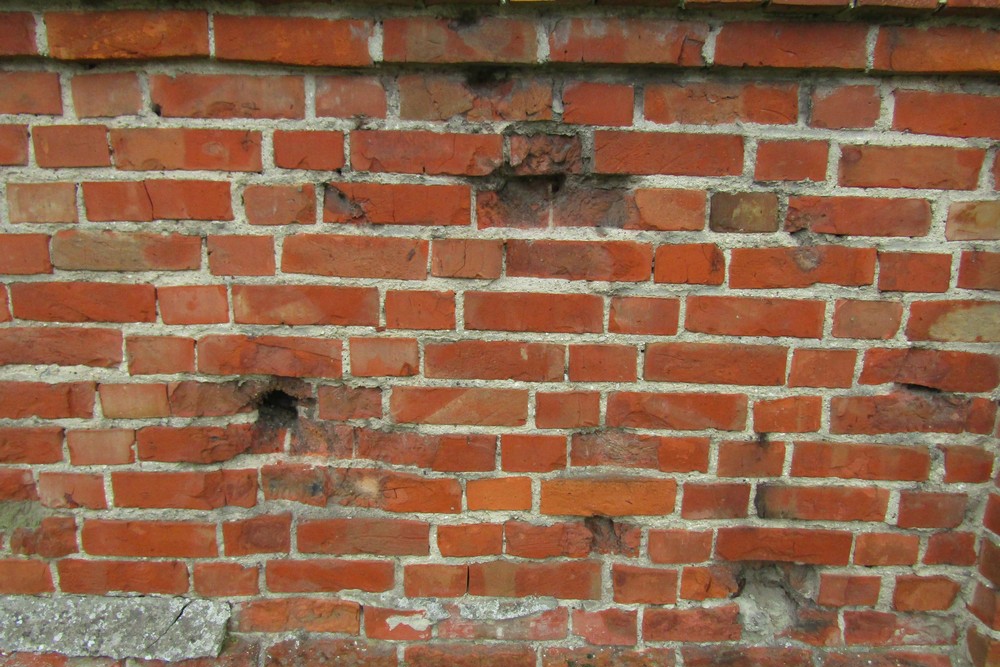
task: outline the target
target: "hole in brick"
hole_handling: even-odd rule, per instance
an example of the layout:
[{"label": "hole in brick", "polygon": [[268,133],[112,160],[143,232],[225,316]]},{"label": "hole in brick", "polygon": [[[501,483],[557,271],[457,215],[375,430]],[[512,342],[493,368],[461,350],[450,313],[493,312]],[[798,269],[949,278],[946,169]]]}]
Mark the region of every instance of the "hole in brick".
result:
[{"label": "hole in brick", "polygon": [[156,103],[153,103],[151,108],[153,113],[158,116],[162,116],[162,106]]},{"label": "hole in brick", "polygon": [[280,389],[272,389],[261,395],[257,402],[258,417],[257,424],[263,426],[275,429],[289,428],[295,424],[298,418],[298,406],[299,400],[293,396]]},{"label": "hole in brick", "polygon": [[920,393],[942,394],[942,390],[938,388],[915,383],[896,383],[902,390]]}]

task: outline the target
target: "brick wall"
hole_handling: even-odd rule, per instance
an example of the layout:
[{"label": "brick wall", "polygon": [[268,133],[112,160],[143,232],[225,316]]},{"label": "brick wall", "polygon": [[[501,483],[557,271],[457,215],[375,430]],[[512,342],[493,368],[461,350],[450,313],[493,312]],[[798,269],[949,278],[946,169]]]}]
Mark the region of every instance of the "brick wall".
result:
[{"label": "brick wall", "polygon": [[[0,594],[208,596],[233,603],[231,637],[219,664],[415,666],[734,665],[925,667],[1000,664],[1000,496],[994,493],[1000,329],[1000,86],[997,0],[903,0],[727,2],[608,2],[367,4],[211,3],[219,11],[138,9],[73,12],[54,0],[0,13],[0,421]],[[63,656],[0,655],[3,666],[64,665]]]}]

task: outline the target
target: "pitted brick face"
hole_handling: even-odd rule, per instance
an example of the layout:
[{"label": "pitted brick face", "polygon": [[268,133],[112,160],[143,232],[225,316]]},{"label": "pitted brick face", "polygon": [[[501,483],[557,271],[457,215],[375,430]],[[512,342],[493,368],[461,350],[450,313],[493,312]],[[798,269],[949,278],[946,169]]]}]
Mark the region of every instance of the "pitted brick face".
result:
[{"label": "pitted brick face", "polygon": [[0,9],[0,616],[0,662],[9,667],[100,659],[198,660],[199,667],[292,667],[315,663],[393,667],[773,666],[983,667],[1000,664],[1000,504],[996,461],[1000,380],[1000,5],[997,0],[533,0],[187,3],[182,8],[43,0]]}]

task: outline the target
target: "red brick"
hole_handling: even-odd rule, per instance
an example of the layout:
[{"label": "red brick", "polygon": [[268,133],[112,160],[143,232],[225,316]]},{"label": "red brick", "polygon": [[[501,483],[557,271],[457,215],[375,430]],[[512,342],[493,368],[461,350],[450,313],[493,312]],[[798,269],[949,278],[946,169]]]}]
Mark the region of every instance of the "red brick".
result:
[{"label": "red brick", "polygon": [[724,599],[733,597],[739,593],[740,585],[733,567],[726,565],[704,567],[684,567],[681,585],[681,597],[686,600]]},{"label": "red brick", "polygon": [[519,389],[456,388],[446,387],[396,387],[391,397],[390,412],[395,421],[403,423],[500,425],[524,425],[527,417],[527,391]]},{"label": "red brick", "polygon": [[282,270],[286,272],[329,276],[391,278],[418,280],[426,278],[429,245],[427,241],[414,239],[302,234],[297,234],[286,239],[283,246]]},{"label": "red brick", "polygon": [[490,17],[478,17],[468,24],[427,17],[411,17],[384,20],[384,58],[386,62],[449,63],[534,63],[537,57],[537,40],[535,23],[525,19]]},{"label": "red brick", "polygon": [[85,12],[52,12],[44,14],[48,37],[49,53],[53,58],[65,60],[95,60],[164,58],[209,55],[208,22],[206,13],[202,11],[90,11]]},{"label": "red brick", "polygon": [[97,321],[120,322],[155,322],[155,292],[151,285],[130,285],[106,283],[20,283],[11,286],[11,297],[15,317],[32,320],[79,322]]},{"label": "red brick", "polygon": [[59,75],[54,72],[4,72],[0,74],[0,114],[61,115],[63,111]]},{"label": "red brick", "polygon": [[552,294],[480,292],[471,291],[465,293],[465,324],[467,328],[479,330],[554,332],[565,333],[600,332],[603,327],[603,299],[597,295],[587,294]]},{"label": "red brick", "polygon": [[777,231],[779,226],[777,196],[772,193],[733,193],[719,192],[712,195],[709,224],[711,231],[739,233],[760,233]]},{"label": "red brick", "polygon": [[709,31],[704,23],[682,23],[668,20],[650,19],[585,18],[562,18],[548,35],[551,60],[558,62],[583,63],[668,64],[695,66],[704,64],[701,49]]},{"label": "red brick", "polygon": [[330,519],[303,521],[297,525],[297,545],[300,552],[307,553],[342,554],[366,554],[396,556],[409,555],[427,555],[429,551],[429,525],[423,522],[392,519]]},{"label": "red brick", "polygon": [[106,509],[108,505],[106,500],[103,475],[97,474],[85,474],[50,472],[40,472],[38,483],[38,495],[44,507],[73,509],[77,508],[98,509]]},{"label": "red brick", "polygon": [[852,534],[844,531],[780,528],[724,527],[718,530],[716,554],[719,559],[736,561],[751,560],[769,560],[774,561],[832,565],[847,565],[852,543]]},{"label": "red brick", "polygon": [[171,508],[208,510],[228,506],[251,507],[256,504],[256,470],[221,470],[212,472],[113,472],[111,476],[116,506],[120,507]]},{"label": "red brick", "polygon": [[833,327],[832,332],[834,337],[841,338],[879,339],[885,340],[894,337],[899,328],[903,309],[903,304],[892,302],[867,301],[838,299],[835,303]]},{"label": "red brick", "polygon": [[672,480],[660,480],[632,478],[599,477],[574,479],[543,480],[541,492],[541,510],[542,514],[588,516],[598,514],[608,516],[664,515],[673,512],[676,494],[676,483]]},{"label": "red brick", "polygon": [[721,477],[774,477],[781,476],[784,462],[786,446],[784,442],[775,442],[764,438],[751,441],[725,441],[719,444],[717,475]]},{"label": "red brick", "polygon": [[853,381],[854,371],[857,354],[856,350],[822,349],[800,349],[793,351],[788,383],[790,387],[819,387],[842,388],[850,387]]},{"label": "red brick", "polygon": [[22,166],[28,164],[28,130],[26,126],[18,125],[0,125],[0,165],[11,166]]},{"label": "red brick", "polygon": [[117,366],[121,361],[121,336],[119,332],[107,329],[44,328],[19,327],[0,330],[0,364],[7,365],[38,364],[51,364],[69,366],[83,365],[107,367]]},{"label": "red brick", "polygon": [[94,396],[94,384],[87,382],[75,382],[55,384],[49,384],[38,382],[1,382],[0,387],[0,417],[16,419],[35,416],[45,419],[78,417],[89,418],[93,416]]},{"label": "red brick", "polygon": [[232,294],[235,322],[251,324],[279,324],[300,325],[313,324],[374,326],[378,321],[378,293],[374,288],[309,285],[235,285]]},{"label": "red brick", "polygon": [[396,662],[396,647],[388,644],[326,639],[310,638],[288,640],[271,646],[266,652],[265,663],[268,667],[288,667],[305,662],[313,664],[324,664],[336,661],[368,667],[393,667]]},{"label": "red brick", "polygon": [[609,426],[685,430],[700,430],[708,428],[723,430],[742,430],[746,424],[747,402],[746,396],[741,394],[721,394],[616,392],[609,395],[607,421]]},{"label": "red brick", "polygon": [[75,75],[71,82],[73,103],[77,115],[82,118],[112,117],[139,114],[142,108],[142,94],[137,74],[133,72],[114,72],[112,73],[86,74]]},{"label": "red brick", "polygon": [[899,611],[922,611],[945,610],[951,606],[959,590],[959,584],[943,576],[925,576],[906,575],[897,577],[893,597],[893,608]]},{"label": "red brick", "polygon": [[943,450],[945,465],[944,482],[949,483],[980,483],[988,481],[991,477],[993,457],[989,451],[977,446],[943,445],[938,448]]},{"label": "red brick", "polygon": [[687,300],[687,317],[684,328],[691,331],[721,335],[820,338],[822,334],[825,303],[813,300],[763,299],[735,297],[691,296]]},{"label": "red brick", "polygon": [[714,176],[737,175],[742,171],[743,157],[743,143],[740,137],[730,135],[601,131],[594,132],[594,172],[606,174],[628,174],[643,175],[662,174],[682,176]]},{"label": "red brick", "polygon": [[964,521],[968,503],[968,499],[965,493],[950,494],[914,491],[901,491],[897,525],[902,528],[954,528],[958,526]]},{"label": "red brick", "polygon": [[440,471],[462,472],[467,471],[489,471],[495,468],[496,437],[486,435],[424,435],[413,433],[395,433],[365,429],[355,435],[355,457],[377,460],[399,465],[415,466]]},{"label": "red brick", "polygon": [[966,251],[962,253],[958,279],[958,287],[968,289],[989,290],[1000,291],[1000,253],[994,253],[982,251]]},{"label": "red brick", "polygon": [[432,246],[431,275],[439,277],[462,278],[482,278],[495,279],[501,276],[504,251],[504,243],[499,240],[477,239],[435,239]]},{"label": "red brick", "polygon": [[0,462],[7,464],[32,464],[55,463],[61,462],[63,458],[62,448],[63,432],[61,428],[0,428]]},{"label": "red brick", "polygon": [[[574,667],[574,665],[587,664],[596,667],[641,667],[645,665],[656,665],[660,667],[675,667],[674,648],[654,648],[639,650],[616,648],[597,648],[588,646],[580,648],[545,648],[542,659],[542,667]],[[628,0],[598,0],[598,4],[607,3],[620,3]]]},{"label": "red brick", "polygon": [[39,501],[35,483],[30,468],[2,468],[0,472],[0,498],[4,501]]},{"label": "red brick", "polygon": [[983,150],[968,148],[932,147],[910,146],[906,147],[886,146],[846,146],[842,149],[839,183],[845,186],[903,188],[931,188],[953,190],[970,190],[976,188],[979,172],[984,160]]},{"label": "red brick", "polygon": [[581,609],[573,609],[573,622],[574,634],[584,639],[588,645],[607,645],[634,646],[637,639],[637,633],[636,614],[635,610],[609,609],[598,611],[588,611]]},{"label": "red brick", "polygon": [[507,260],[507,275],[517,277],[561,278],[571,280],[643,282],[648,281],[652,268],[652,248],[646,244],[607,241],[600,243],[543,240],[531,241],[510,240],[506,242]]},{"label": "red brick", "polygon": [[615,602],[623,604],[674,604],[677,599],[677,591],[678,577],[676,570],[668,569],[647,568],[616,563],[612,567],[612,577]]},{"label": "red brick", "polygon": [[256,16],[214,15],[215,56],[220,60],[236,60],[311,66],[367,66],[372,64],[368,43],[373,31],[372,22],[361,20],[331,20],[302,17]]},{"label": "red brick", "polygon": [[311,224],[316,222],[315,204],[316,200],[315,187],[311,184],[297,185],[250,185],[245,188],[243,194],[243,202],[248,222],[254,225]]},{"label": "red brick", "polygon": [[646,335],[672,335],[677,334],[679,314],[679,300],[667,298],[623,297],[612,297],[609,324],[609,332]]},{"label": "red brick", "polygon": [[258,454],[276,452],[281,446],[275,447],[253,424],[231,424],[224,428],[211,426],[169,427],[152,426],[141,428],[137,434],[138,455],[140,460],[168,462],[212,463],[229,461],[244,453]]},{"label": "red brick", "polygon": [[502,467],[505,472],[548,472],[566,468],[566,439],[562,436],[524,435],[510,434],[504,434],[501,439],[501,447]]},{"label": "red brick", "polygon": [[761,141],[758,145],[754,179],[760,181],[808,181],[821,182],[826,179],[828,144],[822,141]]},{"label": "red brick", "polygon": [[126,340],[129,373],[133,375],[152,374],[169,374],[194,371],[195,365],[194,357],[195,341],[188,338],[168,336],[129,336]]},{"label": "red brick", "polygon": [[105,384],[101,383],[99,390],[103,415],[107,418],[141,419],[170,416],[170,411],[165,384]]},{"label": "red brick", "polygon": [[325,171],[339,169],[345,165],[344,146],[344,133],[338,131],[276,130],[273,137],[275,166],[287,169],[321,170]]},{"label": "red brick", "polygon": [[460,525],[440,525],[437,529],[437,544],[442,556],[449,557],[460,557],[464,558],[487,555],[499,555],[503,547],[503,526],[499,524],[462,524]]},{"label": "red brick", "polygon": [[52,269],[49,254],[49,236],[44,234],[5,234],[0,236],[0,273],[12,275],[52,274]]},{"label": "red brick", "polygon": [[470,83],[464,77],[433,74],[417,74],[398,77],[400,113],[401,119],[416,120],[446,121],[455,118],[460,118],[471,122],[545,120],[552,119],[552,81],[530,78],[512,78]]},{"label": "red brick", "polygon": [[755,503],[759,517],[766,519],[787,519],[813,521],[884,521],[890,493],[885,489],[825,486],[821,487],[800,487],[780,485],[762,485],[757,488]]},{"label": "red brick", "polygon": [[76,191],[76,185],[72,183],[53,183],[19,184],[10,183],[7,188],[8,209],[11,223],[74,223],[78,221]]},{"label": "red brick", "polygon": [[426,624],[426,614],[422,611],[415,611],[383,608],[365,605],[364,609],[365,625],[365,633],[371,639],[398,640],[426,640],[431,638],[432,631],[430,626]]},{"label": "red brick", "polygon": [[771,124],[794,124],[798,117],[798,89],[796,85],[767,85],[724,83],[653,84],[645,88],[644,116],[655,123],[710,124],[717,125],[737,122]]},{"label": "red brick", "polygon": [[949,254],[889,252],[879,252],[879,273],[878,290],[883,291],[933,292],[946,292],[950,282],[952,258]]},{"label": "red brick", "polygon": [[629,468],[644,468],[675,472],[707,472],[709,455],[707,438],[681,438],[639,435],[616,430],[610,430],[599,433],[572,435],[571,466],[609,466]]},{"label": "red brick", "polygon": [[907,338],[911,340],[928,340],[982,342],[992,342],[1000,340],[1000,330],[994,325],[1000,312],[994,302],[966,300],[955,301],[914,302],[911,306],[911,313],[906,332]]},{"label": "red brick", "polygon": [[311,560],[271,560],[267,562],[265,571],[267,587],[272,592],[292,593],[307,592],[337,592],[343,590],[359,590],[369,592],[381,592],[393,587],[394,575],[392,563],[388,561],[313,559]]},{"label": "red brick", "polygon": [[847,645],[861,644],[878,646],[915,645],[952,645],[957,641],[958,633],[953,622],[936,616],[915,614],[903,615],[874,611],[844,611],[844,639]]},{"label": "red brick", "polygon": [[993,355],[918,349],[890,349],[874,348],[866,352],[864,366],[859,380],[859,384],[873,384],[894,383],[918,385],[954,392],[981,392],[993,390],[1000,382],[1000,362]]},{"label": "red brick", "polygon": [[787,349],[779,346],[761,346],[695,343],[651,343],[646,346],[644,369],[645,380],[710,384],[766,385],[784,385],[787,359]]},{"label": "red brick", "polygon": [[783,398],[756,402],[753,407],[754,430],[759,433],[795,433],[814,432],[819,430],[821,425],[822,398],[817,396],[790,396]]},{"label": "red brick", "polygon": [[298,597],[276,599],[254,600],[239,606],[237,613],[237,628],[239,632],[280,632],[301,631],[317,633],[322,632],[335,632],[351,634],[358,634],[360,627],[361,607],[357,602]]},{"label": "red brick", "polygon": [[734,22],[725,24],[717,37],[714,64],[724,66],[747,67],[848,69],[859,70],[866,68],[866,53],[867,27],[861,24],[752,22],[743,23]]},{"label": "red brick", "polygon": [[837,129],[869,128],[874,126],[880,115],[880,106],[881,102],[878,90],[874,85],[854,85],[831,88],[821,88],[814,90],[811,96],[811,108],[810,125],[818,128]]},{"label": "red brick", "polygon": [[877,603],[881,581],[879,577],[872,576],[846,575],[823,573],[820,577],[820,586],[817,601],[820,605],[831,606],[873,606]]},{"label": "red brick", "polygon": [[466,594],[468,586],[469,573],[467,565],[411,564],[404,566],[404,590],[407,596],[416,597],[458,597]]},{"label": "red brick", "polygon": [[501,379],[533,381],[560,381],[564,378],[565,350],[561,345],[538,343],[520,343],[512,341],[487,341],[468,340],[451,343],[426,343],[424,349],[425,356],[424,375],[430,378]]},{"label": "red brick", "polygon": [[229,309],[227,293],[225,285],[202,285],[192,286],[158,287],[157,298],[163,323],[172,325],[224,323],[229,321]]},{"label": "red brick", "polygon": [[734,604],[724,606],[696,608],[682,610],[653,608],[645,612],[642,630],[644,639],[648,641],[720,642],[740,639],[742,632],[739,616],[739,607]]},{"label": "red brick", "polygon": [[117,271],[175,271],[199,269],[201,261],[201,238],[192,235],[170,234],[166,235],[149,232],[120,232],[108,230],[71,229],[58,232],[53,238],[51,246],[53,263],[57,268],[76,270]]},{"label": "red brick", "polygon": [[943,73],[973,73],[990,74],[1000,69],[1000,49],[997,45],[997,30],[962,26],[944,26],[928,28],[918,28],[899,26],[883,26],[879,30],[875,51],[874,69],[881,71]]},{"label": "red brick", "polygon": [[[958,202],[950,205],[946,225],[945,235],[947,240],[993,240],[1000,239],[1000,202],[987,201],[977,202]],[[1000,174],[1000,160],[994,170],[995,174]],[[995,177],[995,181],[1000,183],[1000,178]]]},{"label": "red brick", "polygon": [[72,167],[105,167],[111,165],[107,128],[102,125],[55,125],[34,127],[32,133],[36,161],[39,166],[49,168]]},{"label": "red brick", "polygon": [[569,379],[573,382],[634,382],[637,378],[636,348],[624,345],[597,344],[593,345],[569,345]]},{"label": "red brick", "polygon": [[385,118],[387,109],[386,92],[381,81],[375,77],[363,76],[325,76],[316,78],[316,115],[325,117],[329,116],[347,118],[356,117]]},{"label": "red brick", "polygon": [[526,477],[504,477],[495,479],[483,479],[467,480],[466,485],[467,506],[470,511],[491,510],[530,511],[532,502],[531,480]]},{"label": "red brick", "polygon": [[[486,619],[467,619],[453,616],[438,624],[438,637],[445,639],[463,639],[468,640],[499,639],[522,642],[563,639],[568,636],[569,610],[565,607],[557,607],[550,610],[545,610],[514,618]],[[488,644],[480,643],[477,648],[481,649]]]},{"label": "red brick", "polygon": [[35,555],[50,559],[66,556],[78,552],[77,539],[77,525],[74,517],[46,517],[41,519],[38,525],[30,528],[26,527],[15,528],[10,535],[9,548],[14,555],[30,556]]},{"label": "red brick", "polygon": [[83,196],[89,220],[96,222],[134,221],[143,222],[162,219],[173,220],[233,220],[233,214],[230,198],[230,185],[226,182],[218,181],[168,180],[151,179],[131,182],[92,182],[83,184]]},{"label": "red brick", "polygon": [[273,239],[269,236],[217,235],[209,235],[207,239],[209,268],[212,275],[233,276],[272,276],[276,270]]},{"label": "red brick", "polygon": [[494,645],[487,644],[471,645],[442,645],[410,646],[405,649],[405,664],[414,667],[475,667],[482,664],[516,667],[534,667],[536,659],[535,651],[528,646]]},{"label": "red brick", "polygon": [[35,32],[35,20],[32,14],[27,12],[4,12],[0,17],[0,55],[5,56],[38,55]]},{"label": "red brick", "polygon": [[895,99],[893,129],[926,134],[960,137],[979,137],[1000,138],[1000,97],[992,96],[907,90],[897,90],[894,94]]},{"label": "red brick", "polygon": [[565,85],[562,96],[563,110],[562,118],[565,123],[613,126],[628,126],[632,124],[634,109],[634,90],[631,84],[615,84],[580,81]]},{"label": "red brick", "polygon": [[469,226],[471,219],[470,189],[466,186],[454,185],[425,185],[358,183],[332,183],[327,185],[324,194],[323,221],[327,222],[357,224],[422,225],[433,226],[446,225]]},{"label": "red brick", "polygon": [[527,135],[517,134],[509,136],[509,164],[514,174],[522,176],[568,174],[577,174],[583,172],[583,147],[580,139],[577,135],[535,134]]},{"label": "red brick", "polygon": [[542,526],[516,521],[509,521],[503,526],[506,542],[506,553],[512,556],[535,559],[544,559],[556,557],[583,558],[588,556],[591,552],[594,536],[584,523],[564,523]]},{"label": "red brick", "polygon": [[158,128],[111,129],[110,136],[116,167],[121,170],[206,170],[240,172],[258,172],[262,170],[261,153],[261,133],[257,131],[191,128]]},{"label": "red brick", "polygon": [[18,595],[36,595],[55,591],[52,580],[49,564],[41,560],[15,559],[0,559],[0,593]]},{"label": "red brick", "polygon": [[791,196],[785,224],[786,232],[804,229],[823,234],[863,236],[925,236],[930,229],[931,213],[929,202],[921,199],[872,199],[857,197],[835,197]]},{"label": "red brick", "polygon": [[350,338],[351,374],[355,376],[404,376],[415,375],[419,369],[419,353],[416,339],[408,338],[386,338],[374,339]]},{"label": "red brick", "polygon": [[112,591],[131,592],[147,594],[184,594],[188,589],[188,571],[186,566],[178,561],[158,561],[152,562],[107,560],[93,561],[65,559],[58,562],[57,566],[59,574],[61,591],[65,593],[92,594],[105,594]]},{"label": "red brick", "polygon": [[187,521],[121,521],[89,519],[84,522],[82,533],[82,544],[84,551],[92,555],[107,556],[195,558],[216,557],[218,553],[215,537],[216,526],[212,523],[198,523]]},{"label": "red brick", "polygon": [[403,291],[389,290],[386,294],[385,308],[386,312],[386,326],[395,329],[412,329],[447,330],[455,328],[455,305],[453,292],[414,291]]},{"label": "red brick", "polygon": [[550,393],[538,392],[536,396],[536,411],[535,420],[537,428],[567,428],[597,426],[600,421],[600,395],[595,392],[576,392]]},{"label": "red brick", "polygon": [[417,174],[485,176],[489,174],[500,166],[502,159],[501,137],[494,135],[443,133],[434,133],[423,131],[369,131],[359,130],[352,133],[351,160],[352,167],[359,171],[408,173]]},{"label": "red brick", "polygon": [[470,565],[468,574],[469,594],[479,596],[506,597],[548,596],[564,599],[596,599],[600,598],[601,576],[600,564],[596,561],[583,560],[579,561],[532,563],[501,561],[474,563]]},{"label": "red brick", "polygon": [[168,392],[172,413],[176,416],[191,417],[214,416],[225,416],[249,412],[253,410],[254,401],[266,391],[267,387],[259,381],[251,380],[224,382],[201,382],[192,380],[168,383]]},{"label": "red brick", "polygon": [[103,429],[99,430],[83,430],[69,431],[66,438],[71,463],[78,466],[101,465],[123,465],[133,462],[135,458],[132,448],[135,438],[135,432],[130,429]]},{"label": "red brick", "polygon": [[863,433],[870,434],[916,432],[937,433],[957,433],[968,432],[985,434],[992,430],[995,406],[987,402],[944,394],[925,394],[909,391],[901,391],[892,394],[877,396],[835,397],[831,400],[831,433]]},{"label": "red brick", "polygon": [[661,283],[698,284],[721,285],[725,278],[725,256],[716,244],[683,244],[679,245],[662,245],[656,248],[654,282]]},{"label": "red brick", "polygon": [[238,563],[215,562],[213,563],[195,563],[193,570],[194,591],[200,596],[209,597],[220,597],[251,596],[259,594],[259,568],[255,565],[245,566]]},{"label": "red brick", "polygon": [[171,76],[163,75],[150,76],[151,99],[157,114],[166,117],[207,118],[264,118],[301,119],[304,115],[305,96],[303,78],[294,76],[271,76],[176,74]]},{"label": "red brick", "polygon": [[910,445],[896,445],[796,442],[790,471],[793,476],[822,478],[831,477],[854,479],[907,481],[923,481],[928,479],[930,467],[930,453],[926,447]]},{"label": "red brick", "polygon": [[341,377],[341,341],[315,338],[275,336],[211,335],[199,339],[197,346],[199,371],[206,374],[227,375],[277,375],[289,377]]},{"label": "red brick", "polygon": [[746,484],[730,484],[710,483],[706,484],[686,483],[684,487],[683,503],[681,509],[681,517],[691,520],[706,519],[724,519],[743,518],[747,516],[750,496],[750,486]]}]

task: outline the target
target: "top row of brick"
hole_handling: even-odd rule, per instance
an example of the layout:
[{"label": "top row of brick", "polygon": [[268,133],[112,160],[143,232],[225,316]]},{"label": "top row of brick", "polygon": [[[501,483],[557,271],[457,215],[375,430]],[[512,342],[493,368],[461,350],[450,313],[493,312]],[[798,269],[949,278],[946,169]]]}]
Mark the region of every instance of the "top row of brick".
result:
[{"label": "top row of brick", "polygon": [[[45,40],[39,39],[35,16],[25,12],[0,13],[0,56],[47,56],[61,60],[91,61],[213,57],[218,60],[262,62],[304,66],[366,67],[381,63],[490,63],[497,64],[574,63],[628,64],[852,70],[869,70],[868,35],[871,28],[877,31],[871,68],[877,71],[988,74],[1000,71],[1000,29],[958,25],[942,25],[926,28],[846,22],[747,21],[724,24],[714,40],[710,40],[707,22],[649,18],[554,18],[549,25],[521,16],[485,16],[468,22],[421,16],[389,18],[381,22],[381,43],[378,47],[374,20],[298,17],[213,15],[214,49],[209,45],[210,14],[200,11],[96,11],[92,12],[45,12]],[[547,32],[548,54],[539,44],[539,31]]]}]

